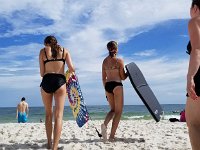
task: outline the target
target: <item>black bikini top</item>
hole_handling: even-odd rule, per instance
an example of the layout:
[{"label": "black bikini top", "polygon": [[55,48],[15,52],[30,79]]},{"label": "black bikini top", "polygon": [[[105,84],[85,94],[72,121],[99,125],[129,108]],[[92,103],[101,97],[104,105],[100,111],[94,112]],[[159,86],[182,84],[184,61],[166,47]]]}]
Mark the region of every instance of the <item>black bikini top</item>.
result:
[{"label": "black bikini top", "polygon": [[188,53],[190,55],[192,49],[190,41],[189,41],[187,46],[187,50],[186,53]]},{"label": "black bikini top", "polygon": [[[190,56],[191,50],[192,50],[191,42],[190,41],[188,42],[187,49],[186,53],[188,53]],[[194,78],[197,79],[199,83],[199,76],[200,76],[200,66]],[[198,79],[197,79],[198,78]]]},{"label": "black bikini top", "polygon": [[64,65],[65,64],[64,53],[64,47],[63,50],[62,58],[58,59],[57,58],[53,59],[48,59],[45,49],[44,50],[46,58],[46,61],[45,59],[44,64],[49,63],[47,62],[58,61],[63,61]]}]

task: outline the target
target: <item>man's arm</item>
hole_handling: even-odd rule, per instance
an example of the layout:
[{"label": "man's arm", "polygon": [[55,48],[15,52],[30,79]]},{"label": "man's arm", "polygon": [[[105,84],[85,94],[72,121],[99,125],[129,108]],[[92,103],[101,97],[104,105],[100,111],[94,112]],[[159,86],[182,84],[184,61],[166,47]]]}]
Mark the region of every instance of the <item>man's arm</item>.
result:
[{"label": "man's arm", "polygon": [[28,105],[27,103],[26,108],[26,114],[28,118],[28,116],[29,110]]}]

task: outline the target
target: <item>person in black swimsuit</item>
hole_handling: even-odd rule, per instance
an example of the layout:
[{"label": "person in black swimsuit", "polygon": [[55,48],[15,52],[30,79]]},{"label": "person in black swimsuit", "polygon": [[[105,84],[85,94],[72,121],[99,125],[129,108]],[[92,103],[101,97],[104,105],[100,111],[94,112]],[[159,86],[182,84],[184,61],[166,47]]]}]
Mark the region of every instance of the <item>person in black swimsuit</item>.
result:
[{"label": "person in black swimsuit", "polygon": [[[39,56],[40,69],[40,73],[42,78],[42,81],[40,85],[41,87],[41,94],[45,108],[46,117],[45,121],[47,140],[48,141],[47,148],[57,149],[61,133],[62,127],[62,122],[63,116],[64,106],[66,95],[66,79],[64,74],[65,62],[67,63],[68,68],[70,72],[74,72],[75,71],[73,66],[69,52],[64,48],[63,48],[59,45],[58,44],[56,38],[53,36],[47,36],[44,41],[45,48],[41,49]],[[55,121],[53,132],[53,146],[52,143],[52,118],[55,118],[54,123]],[[55,101],[55,110],[53,111],[52,109],[53,97]]]},{"label": "person in black swimsuit", "polygon": [[[199,97],[200,95],[200,68],[199,66],[198,70],[195,75],[193,79],[194,79],[194,83],[195,85],[194,90],[197,96]],[[190,40],[187,46],[187,49],[186,54],[187,52],[190,56],[192,48]],[[188,92],[186,96],[189,97]]]},{"label": "person in black swimsuit", "polygon": [[[66,83],[66,79],[64,75],[62,74],[48,73],[43,76],[43,79],[40,86],[41,86],[43,90],[47,93],[53,93],[63,85]],[[44,47],[44,51],[46,58],[45,62],[44,60],[44,65],[49,62],[53,62],[58,61],[64,62],[62,63],[65,64],[64,53],[64,47],[62,53],[62,58],[60,59],[56,58],[50,59],[48,59],[45,48]]]},{"label": "person in black swimsuit", "polygon": [[190,10],[190,14],[191,18],[189,21],[188,26],[188,30],[190,41],[189,45],[187,46],[190,57],[188,70],[187,77],[187,95],[188,95],[187,99],[185,112],[187,125],[188,127],[189,135],[192,148],[192,150],[200,150],[200,115],[199,117],[200,111],[200,68],[200,18],[200,0],[192,0],[192,2]]},{"label": "person in black swimsuit", "polygon": [[123,109],[123,89],[122,80],[124,80],[128,77],[124,70],[124,63],[122,59],[116,57],[118,51],[118,47],[116,42],[115,41],[111,41],[107,44],[107,48],[109,52],[109,54],[104,60],[102,66],[102,79],[106,94],[106,96],[110,106],[110,110],[106,116],[104,123],[101,126],[101,131],[104,141],[108,140],[107,139],[107,126],[111,119],[113,119],[110,137],[109,138],[110,141],[113,141],[115,136],[116,131],[120,120]]}]

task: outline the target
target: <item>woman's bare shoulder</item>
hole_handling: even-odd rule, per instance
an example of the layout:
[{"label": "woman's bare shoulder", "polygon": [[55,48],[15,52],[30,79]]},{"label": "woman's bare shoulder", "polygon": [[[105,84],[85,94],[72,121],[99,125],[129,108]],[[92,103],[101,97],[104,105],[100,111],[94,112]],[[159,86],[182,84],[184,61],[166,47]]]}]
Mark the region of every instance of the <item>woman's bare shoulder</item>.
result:
[{"label": "woman's bare shoulder", "polygon": [[64,53],[67,54],[69,53],[69,49],[64,47],[61,49],[64,50]]},{"label": "woman's bare shoulder", "polygon": [[108,61],[108,57],[107,57],[103,60],[103,64],[104,64]]},{"label": "woman's bare shoulder", "polygon": [[43,52],[44,52],[44,48],[42,48],[41,50],[40,48],[40,53]]},{"label": "woman's bare shoulder", "polygon": [[43,56],[44,54],[44,49],[43,47],[40,51],[40,56]]},{"label": "woman's bare shoulder", "polygon": [[62,54],[64,50],[64,58],[68,58],[66,57],[69,53],[69,50],[67,48],[63,47],[60,46],[60,48],[62,52],[61,52]]},{"label": "woman's bare shoulder", "polygon": [[122,58],[117,58],[118,63],[121,69],[122,68],[124,67],[124,62]]},{"label": "woman's bare shoulder", "polygon": [[123,59],[121,58],[117,58],[118,62],[120,63],[124,63]]},{"label": "woman's bare shoulder", "polygon": [[189,21],[188,26],[189,28],[193,28],[195,26],[200,26],[200,17],[194,17],[196,18],[191,18]]}]

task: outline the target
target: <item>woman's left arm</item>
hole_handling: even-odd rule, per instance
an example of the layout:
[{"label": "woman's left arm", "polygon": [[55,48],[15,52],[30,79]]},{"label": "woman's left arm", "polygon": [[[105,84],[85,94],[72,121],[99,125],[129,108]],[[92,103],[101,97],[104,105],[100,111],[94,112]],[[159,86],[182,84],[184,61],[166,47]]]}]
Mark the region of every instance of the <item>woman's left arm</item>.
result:
[{"label": "woman's left arm", "polygon": [[119,62],[120,76],[122,80],[125,80],[127,77],[128,76],[126,72],[125,74],[124,65],[124,63],[122,59],[120,59]]}]

